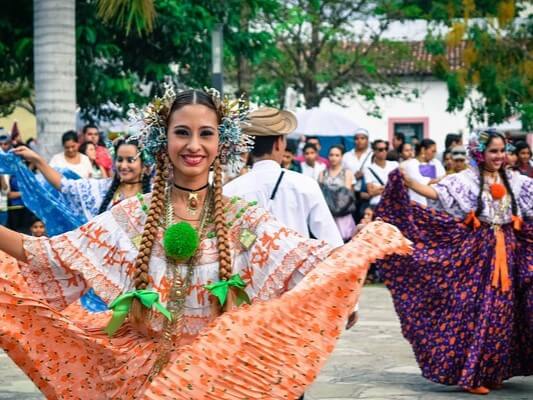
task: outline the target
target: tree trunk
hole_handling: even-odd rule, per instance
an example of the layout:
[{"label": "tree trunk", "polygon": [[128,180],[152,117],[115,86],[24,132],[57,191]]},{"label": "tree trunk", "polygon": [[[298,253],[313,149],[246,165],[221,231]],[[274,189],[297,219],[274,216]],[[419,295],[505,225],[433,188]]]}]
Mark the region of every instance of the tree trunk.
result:
[{"label": "tree trunk", "polygon": [[303,79],[303,94],[305,101],[305,105],[306,109],[310,109],[316,107],[320,105],[321,98],[319,92],[318,84],[314,80],[310,79]]},{"label": "tree trunk", "polygon": [[75,0],[34,0],[34,56],[35,102],[38,140],[42,154],[46,157],[61,151],[61,136],[66,130],[76,129],[76,78],[75,71],[76,53],[75,30]]}]

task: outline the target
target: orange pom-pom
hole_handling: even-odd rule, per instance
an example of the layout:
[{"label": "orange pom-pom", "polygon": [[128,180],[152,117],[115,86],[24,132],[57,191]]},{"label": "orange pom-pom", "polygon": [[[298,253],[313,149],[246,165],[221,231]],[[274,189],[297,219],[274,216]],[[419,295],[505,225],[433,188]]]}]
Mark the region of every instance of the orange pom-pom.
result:
[{"label": "orange pom-pom", "polygon": [[503,198],[506,194],[506,190],[505,186],[499,183],[494,183],[490,185],[490,191],[492,196],[494,200],[499,200]]}]

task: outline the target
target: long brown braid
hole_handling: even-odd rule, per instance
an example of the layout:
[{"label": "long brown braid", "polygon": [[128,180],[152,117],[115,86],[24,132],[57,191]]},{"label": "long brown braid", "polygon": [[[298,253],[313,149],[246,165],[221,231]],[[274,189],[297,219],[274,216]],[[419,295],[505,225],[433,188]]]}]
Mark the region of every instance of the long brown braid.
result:
[{"label": "long brown braid", "polygon": [[[165,208],[165,191],[166,183],[169,178],[169,169],[170,163],[168,154],[166,150],[157,157],[156,175],[154,179],[152,194],[152,199],[139,248],[139,253],[135,262],[134,284],[136,289],[146,289],[149,282],[149,260],[153,244],[157,237],[158,225]],[[231,259],[228,234],[224,213],[224,200],[222,192],[222,166],[218,156],[214,162],[214,219],[217,241],[217,248],[219,255],[219,279],[228,280],[231,276]],[[175,111],[186,105],[201,104],[215,111],[220,122],[222,116],[221,111],[211,96],[201,91],[190,90],[179,93],[169,110],[168,117]],[[145,309],[138,300],[134,298],[131,309],[131,314],[134,323],[140,324],[144,319]]]},{"label": "long brown braid", "polygon": [[[144,228],[138,254],[135,263],[134,284],[136,289],[146,289],[149,283],[149,262],[153,244],[157,240],[158,226],[165,208],[165,193],[166,183],[169,178],[169,159],[166,151],[157,156],[156,174],[154,179],[151,202]],[[134,322],[139,323],[144,319],[144,308],[138,299],[134,299],[132,304],[131,313]]]},{"label": "long brown braid", "polygon": [[217,241],[217,248],[219,255],[219,276],[220,280],[228,280],[231,276],[232,269],[228,233],[224,212],[224,201],[222,191],[222,167],[219,158],[217,157],[214,162],[214,219]]}]

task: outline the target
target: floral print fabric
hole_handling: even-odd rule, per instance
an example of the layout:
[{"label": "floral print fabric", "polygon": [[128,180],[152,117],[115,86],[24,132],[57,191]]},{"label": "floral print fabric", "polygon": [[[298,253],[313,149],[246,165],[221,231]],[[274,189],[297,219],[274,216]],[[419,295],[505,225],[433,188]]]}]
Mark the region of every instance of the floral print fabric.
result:
[{"label": "floral print fabric", "polygon": [[[4,255],[0,255],[0,344],[49,399],[123,399],[144,398],[151,385],[147,379],[158,356],[162,320],[159,314],[151,314],[149,334],[145,335],[126,322],[113,338],[102,333],[111,313],[88,314],[75,300],[90,287],[108,302],[124,291],[132,288],[133,262],[137,253],[136,244],[146,218],[138,199],[134,198],[125,201],[77,230],[49,239],[24,238],[28,263],[19,263]],[[214,238],[201,241],[200,254],[186,301],[184,331],[181,342],[174,342],[173,357],[180,354],[191,356],[200,350],[186,347],[201,332],[220,337],[229,318],[245,324],[244,313],[263,319],[263,326],[275,332],[286,312],[295,312],[309,302],[315,310],[311,314],[316,326],[328,326],[326,345],[319,353],[307,351],[300,369],[305,370],[305,379],[296,379],[297,385],[285,384],[276,388],[278,395],[269,398],[283,398],[282,394],[302,392],[329,353],[347,315],[356,302],[369,260],[397,251],[408,251],[408,244],[396,230],[382,223],[380,230],[393,232],[390,241],[376,245],[371,244],[372,230],[360,240],[335,251],[327,264],[323,262],[331,254],[331,248],[323,242],[306,239],[283,227],[259,207],[250,207],[237,218],[238,210],[247,207],[241,201],[230,205],[227,217],[231,224],[229,231],[234,263],[234,272],[240,273],[248,283],[247,290],[254,304],[249,308],[232,311],[219,320],[203,285],[218,279],[217,253]],[[151,287],[161,294],[163,303],[167,302],[170,288],[161,243],[161,229],[150,260]],[[294,337],[310,342],[324,334],[309,325],[311,321],[308,314],[299,324],[285,329],[290,349],[295,346]],[[267,313],[270,302],[296,286],[314,268],[325,269],[314,277],[310,277],[284,309],[282,300],[272,306],[278,312]],[[172,362],[160,373],[170,375],[172,381],[166,384],[179,385],[189,377],[175,369]],[[257,239],[249,249],[241,245],[238,239],[242,228],[256,233]],[[255,348],[263,346],[250,329],[250,342],[234,347],[234,354],[247,353],[250,345]],[[219,365],[208,370],[214,382],[229,373]],[[178,394],[170,396],[151,394],[151,398],[177,398]],[[353,256],[361,251],[362,245],[367,253],[356,260]],[[294,367],[288,362],[284,374],[288,376]],[[199,367],[208,368],[210,360],[202,360]],[[205,391],[206,387],[195,387],[197,391]],[[270,355],[273,347],[264,347]],[[198,385],[198,376],[191,384]],[[148,194],[143,201],[150,203]],[[183,272],[184,266],[176,266]]]},{"label": "floral print fabric", "polygon": [[[399,172],[391,173],[388,186],[376,211],[378,217],[397,226],[407,238],[414,242],[414,253],[410,256],[395,256],[379,263],[380,272],[393,297],[395,308],[400,318],[403,335],[411,344],[424,377],[438,383],[471,387],[496,385],[513,376],[533,374],[533,268],[533,224],[527,219],[520,231],[515,231],[510,224],[503,225],[511,288],[507,293],[491,285],[493,271],[496,239],[493,229],[486,222],[475,230],[450,214],[411,203]],[[465,214],[476,200],[468,192],[470,186],[460,187],[461,176],[453,179],[451,175],[438,190],[441,200],[448,209],[453,204],[463,208]],[[521,184],[523,190],[521,196],[531,190],[531,181]],[[531,210],[521,208],[521,216],[530,215]],[[528,199],[521,199],[519,204],[527,204]]]}]

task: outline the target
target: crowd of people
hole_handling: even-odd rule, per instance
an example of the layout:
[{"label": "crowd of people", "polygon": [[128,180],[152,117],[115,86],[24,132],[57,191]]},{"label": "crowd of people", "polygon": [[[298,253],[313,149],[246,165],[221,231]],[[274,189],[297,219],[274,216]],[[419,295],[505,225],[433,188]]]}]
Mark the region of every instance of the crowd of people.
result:
[{"label": "crowd of people", "polygon": [[[0,222],[10,229],[0,227],[0,311],[5,321],[0,332],[0,345],[49,398],[198,398],[235,399],[260,395],[269,398],[299,398],[333,349],[341,330],[357,324],[359,295],[369,269],[373,279],[382,279],[390,290],[406,337],[426,378],[442,384],[457,385],[474,394],[486,394],[512,376],[533,374],[533,301],[532,270],[533,168],[529,146],[490,129],[474,132],[465,145],[460,135],[449,134],[442,154],[430,138],[408,142],[403,134],[395,133],[390,144],[361,128],[354,132],[355,148],[347,150],[340,144],[331,146],[322,158],[320,138],[309,136],[293,144],[287,137],[298,125],[293,113],[265,106],[249,112],[241,102],[225,102],[216,92],[192,90],[176,93],[169,87],[166,93],[137,114],[141,129],[108,145],[95,125],[86,125],[81,132],[67,131],[62,138],[64,151],[45,161],[33,145],[7,135],[0,136],[0,172],[8,162],[26,164],[1,177]],[[60,341],[60,349],[49,345]]]}]

